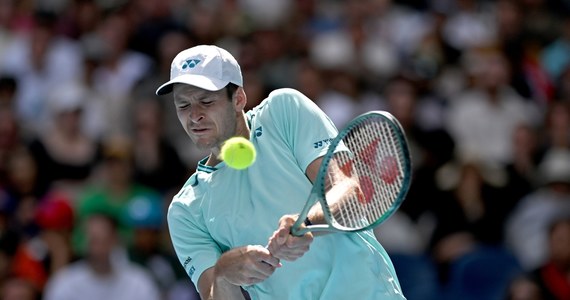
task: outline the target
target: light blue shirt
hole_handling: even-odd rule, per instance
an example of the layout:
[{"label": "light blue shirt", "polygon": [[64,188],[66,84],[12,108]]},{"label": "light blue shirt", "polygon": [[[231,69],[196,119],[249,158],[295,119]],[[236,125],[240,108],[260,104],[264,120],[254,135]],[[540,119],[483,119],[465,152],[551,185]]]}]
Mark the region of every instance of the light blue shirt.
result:
[{"label": "light blue shirt", "polygon": [[[247,113],[247,117],[251,131],[250,139],[257,150],[256,162],[246,170],[235,170],[228,167],[223,162],[211,168],[200,163],[196,173],[192,175],[178,194],[174,197],[168,212],[168,223],[172,241],[179,260],[196,286],[202,272],[213,266],[222,254],[232,248],[248,245],[266,245],[269,238],[277,228],[278,222],[283,215],[300,213],[313,186],[304,171],[312,161],[326,153],[328,142],[337,135],[337,130],[332,122],[313,102],[297,91],[290,89],[281,89],[273,92],[258,106]],[[282,261],[283,266],[262,283],[244,287],[253,299],[348,299],[356,297],[360,299],[404,299],[392,264],[386,252],[377,241],[371,231],[359,233],[335,233],[315,238],[309,251],[301,258],[293,262]]]}]

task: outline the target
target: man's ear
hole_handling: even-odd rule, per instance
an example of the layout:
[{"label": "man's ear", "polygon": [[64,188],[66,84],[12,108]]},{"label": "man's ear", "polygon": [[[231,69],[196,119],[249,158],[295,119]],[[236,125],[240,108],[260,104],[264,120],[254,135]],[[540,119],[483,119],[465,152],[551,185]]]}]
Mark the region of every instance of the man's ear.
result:
[{"label": "man's ear", "polygon": [[238,87],[234,94],[234,98],[233,100],[236,111],[241,112],[245,107],[247,103],[247,97],[243,88],[242,87]]}]

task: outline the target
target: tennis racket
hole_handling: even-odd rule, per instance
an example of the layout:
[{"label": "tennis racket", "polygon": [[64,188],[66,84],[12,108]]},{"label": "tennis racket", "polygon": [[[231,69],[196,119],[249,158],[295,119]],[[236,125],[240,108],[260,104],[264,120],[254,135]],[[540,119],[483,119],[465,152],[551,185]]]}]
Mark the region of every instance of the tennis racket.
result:
[{"label": "tennis racket", "polygon": [[[404,131],[395,117],[384,111],[371,111],[355,118],[332,140],[322,162],[312,190],[304,207],[291,230],[292,235],[301,236],[308,232],[328,231],[353,232],[366,230],[377,226],[390,217],[399,207],[404,200],[411,183],[411,159]],[[314,209],[321,210],[326,224],[313,224],[306,216]]]}]

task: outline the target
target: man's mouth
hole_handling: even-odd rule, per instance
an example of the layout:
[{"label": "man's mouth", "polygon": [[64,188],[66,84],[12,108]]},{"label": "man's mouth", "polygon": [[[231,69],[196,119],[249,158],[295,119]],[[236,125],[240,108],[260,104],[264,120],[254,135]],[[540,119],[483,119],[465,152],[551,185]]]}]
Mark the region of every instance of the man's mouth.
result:
[{"label": "man's mouth", "polygon": [[191,128],[191,132],[194,134],[198,134],[196,135],[202,134],[210,130],[208,129],[210,128]]}]

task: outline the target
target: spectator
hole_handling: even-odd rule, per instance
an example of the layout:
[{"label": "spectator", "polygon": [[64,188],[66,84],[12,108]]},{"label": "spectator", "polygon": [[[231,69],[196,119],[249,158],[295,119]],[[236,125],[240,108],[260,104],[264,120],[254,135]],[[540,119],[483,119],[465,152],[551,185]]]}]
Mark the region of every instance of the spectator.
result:
[{"label": "spectator", "polygon": [[76,43],[59,35],[55,28],[57,16],[52,13],[38,11],[35,15],[34,25],[30,35],[18,35],[6,48],[4,54],[0,59],[0,72],[13,76],[18,82],[18,87],[15,104],[18,117],[23,122],[22,126],[27,130],[35,131],[42,128],[46,123],[46,97],[52,87],[77,78],[81,73],[82,52]]},{"label": "spectator", "polygon": [[37,175],[38,170],[35,161],[29,152],[25,149],[20,149],[11,154],[8,161],[7,172],[7,184],[3,187],[11,209],[11,214],[10,225],[18,233],[19,237],[25,239],[33,236],[38,232],[34,222],[35,209],[38,203],[47,191],[47,188],[38,184]]},{"label": "spectator", "polygon": [[160,194],[155,190],[142,185],[135,181],[133,175],[133,145],[129,139],[121,137],[113,137],[103,143],[102,158],[99,168],[92,178],[92,182],[85,187],[78,199],[75,209],[77,213],[77,225],[73,234],[73,248],[80,254],[84,253],[86,242],[81,230],[90,214],[103,213],[112,216],[118,223],[119,234],[126,247],[131,246],[133,235],[133,229],[128,217],[128,211],[129,203],[141,197],[145,198],[160,199]]},{"label": "spectator", "polygon": [[545,263],[531,273],[542,294],[542,298],[546,300],[570,299],[570,280],[567,278],[570,271],[570,218],[566,216],[559,219],[554,219],[548,230],[547,259]]},{"label": "spectator", "polygon": [[127,257],[117,230],[117,222],[111,217],[103,215],[91,215],[86,220],[85,233],[87,240],[87,250],[84,258],[62,269],[51,278],[46,287],[43,299],[50,300],[92,299],[121,300],[135,299],[140,300],[160,300],[159,290],[147,271],[129,261]]},{"label": "spectator", "polygon": [[539,121],[537,110],[522,98],[508,85],[509,75],[509,66],[503,54],[494,48],[476,50],[465,58],[472,61],[467,63],[473,77],[473,87],[460,94],[450,104],[447,114],[447,121],[446,128],[456,142],[458,151],[472,155],[476,155],[486,162],[498,164],[504,164],[512,161],[512,138],[515,128],[521,123],[534,125]]},{"label": "spectator", "polygon": [[51,114],[50,125],[39,131],[37,138],[32,141],[29,146],[30,151],[34,157],[38,166],[38,181],[43,186],[49,187],[55,185],[76,190],[81,187],[92,172],[100,156],[100,144],[85,133],[83,125],[86,95],[85,91],[81,86],[71,83],[58,86],[49,97],[49,109]]},{"label": "spectator", "polygon": [[507,182],[505,186],[505,197],[501,200],[505,205],[506,211],[510,213],[521,199],[525,196],[533,192],[536,187],[536,178],[537,166],[540,159],[539,147],[538,143],[537,130],[525,124],[520,124],[515,130],[512,140],[513,146],[513,160],[504,167],[507,175]]},{"label": "spectator", "polygon": [[493,167],[473,157],[459,157],[442,166],[435,174],[438,186],[443,191],[431,207],[435,220],[435,227],[430,242],[429,249],[435,261],[439,265],[441,278],[444,283],[447,279],[448,266],[461,257],[482,245],[502,245],[502,233],[503,221],[508,212],[503,206],[502,198],[499,189],[505,183],[506,177],[502,170]]},{"label": "spectator", "polygon": [[73,227],[74,219],[73,213],[68,196],[61,192],[53,192],[50,193],[43,198],[36,208],[34,221],[39,228],[38,234],[24,241],[19,246],[12,260],[11,270],[13,274],[28,281],[33,284],[38,291],[42,291],[46,282],[49,277],[72,261],[73,255],[70,243],[71,232]]},{"label": "spectator", "polygon": [[129,203],[128,208],[128,213],[130,224],[134,229],[132,245],[129,248],[129,256],[133,262],[137,263],[149,271],[160,290],[163,299],[199,299],[198,294],[193,284],[188,282],[186,274],[173,253],[168,251],[170,248],[164,242],[165,217],[164,219],[165,209],[163,202],[157,198],[139,197]]},{"label": "spectator", "polygon": [[570,151],[566,149],[551,149],[545,156],[539,166],[538,173],[541,185],[537,190],[523,198],[513,210],[505,226],[506,242],[526,270],[532,270],[544,264],[547,258],[548,233],[548,225],[560,214],[570,213]]},{"label": "spectator", "polygon": [[140,99],[134,108],[134,114],[133,118],[134,128],[134,142],[137,146],[133,148],[134,160],[134,180],[143,185],[147,186],[156,190],[163,194],[173,194],[181,187],[186,178],[186,169],[175,148],[165,137],[162,125],[164,116],[161,105],[153,98],[149,99]]},{"label": "spectator", "polygon": [[128,111],[132,101],[130,94],[137,83],[143,78],[146,73],[151,71],[153,63],[151,59],[144,54],[128,49],[128,41],[130,34],[130,24],[126,14],[120,12],[116,12],[107,16],[102,20],[97,29],[93,38],[98,39],[101,46],[103,46],[100,63],[93,72],[93,76],[94,90],[100,94],[105,96],[106,103],[109,134],[124,134],[128,133],[129,122]]}]

